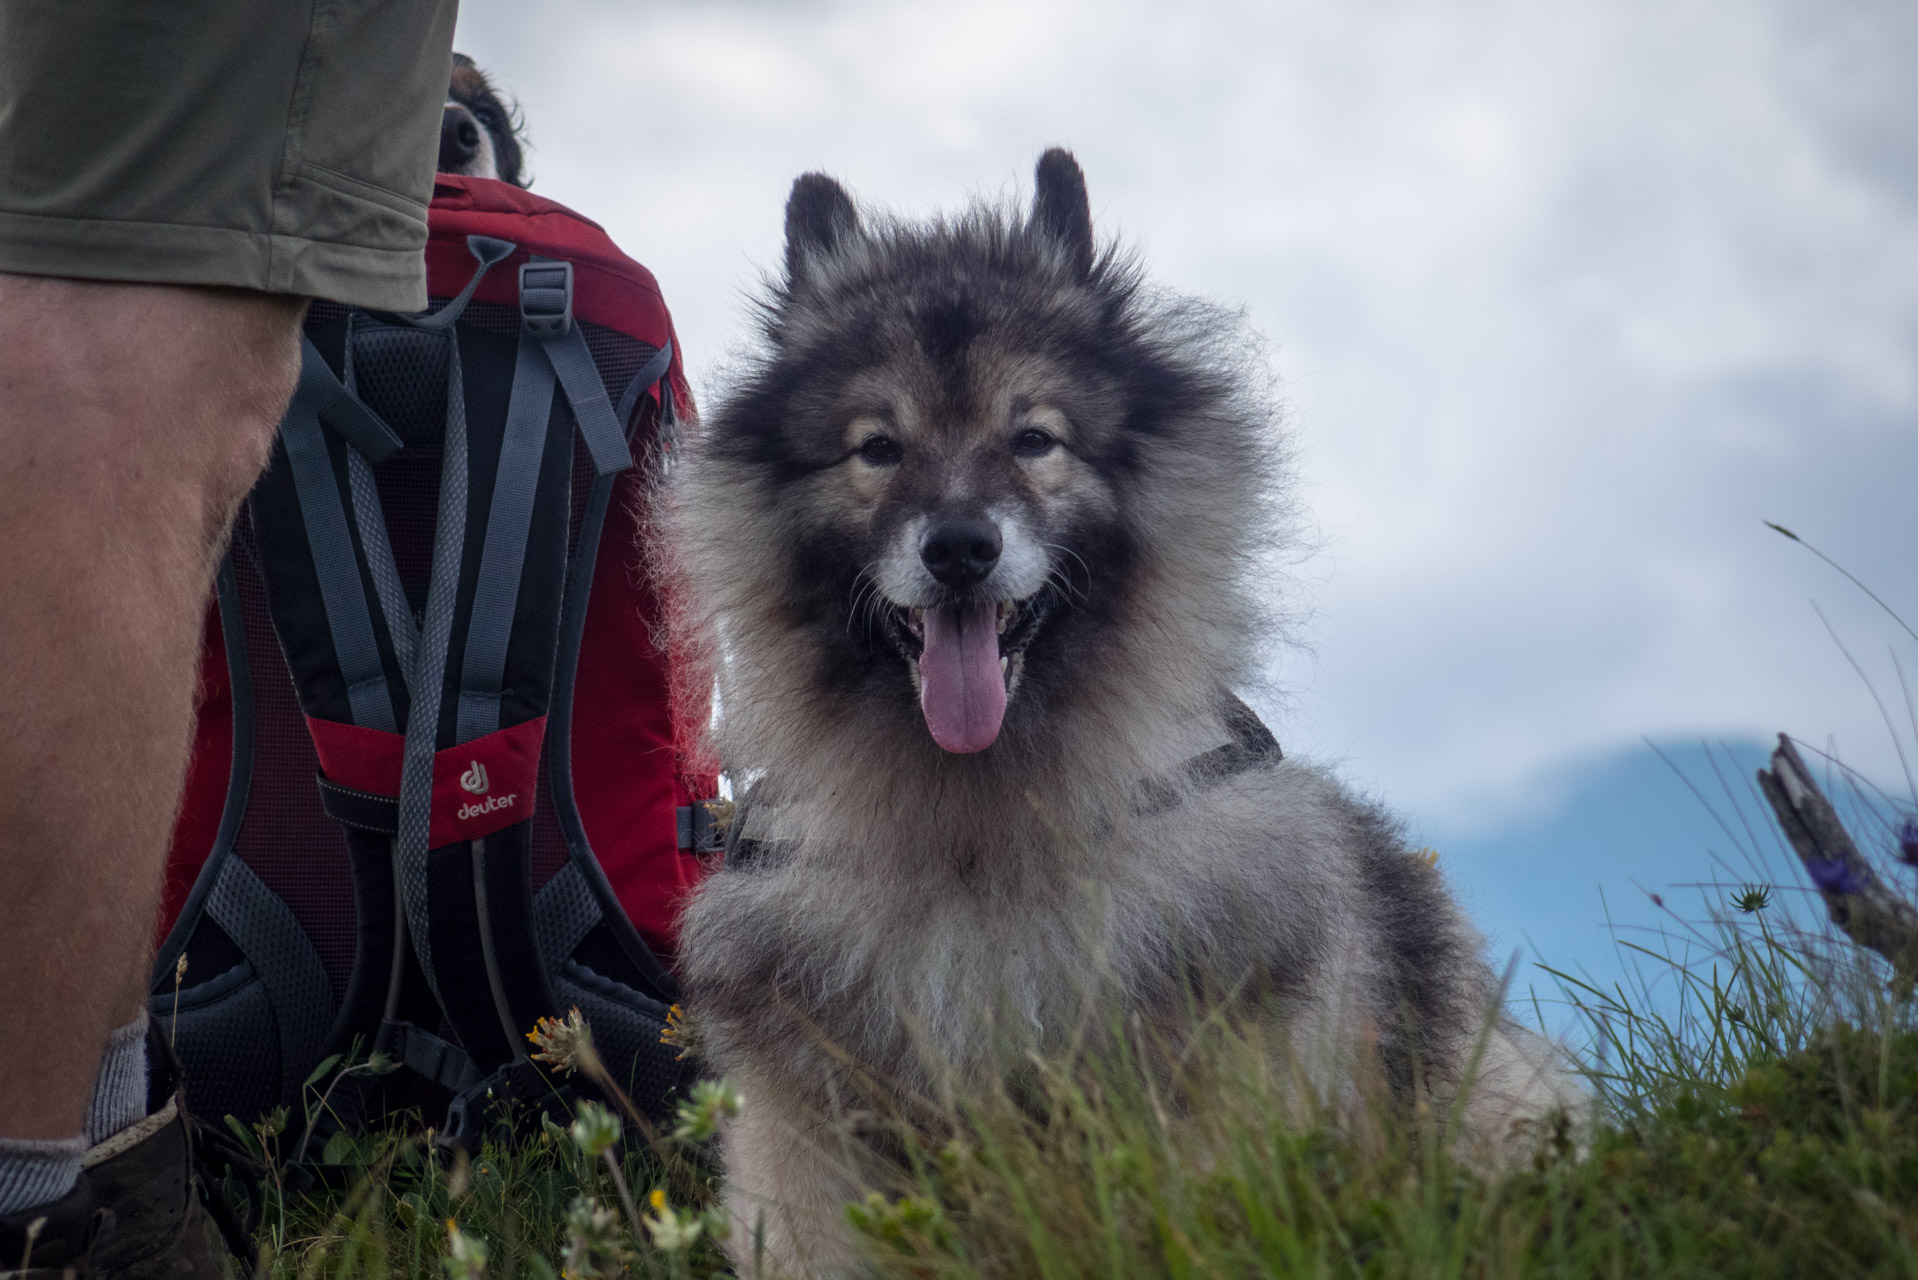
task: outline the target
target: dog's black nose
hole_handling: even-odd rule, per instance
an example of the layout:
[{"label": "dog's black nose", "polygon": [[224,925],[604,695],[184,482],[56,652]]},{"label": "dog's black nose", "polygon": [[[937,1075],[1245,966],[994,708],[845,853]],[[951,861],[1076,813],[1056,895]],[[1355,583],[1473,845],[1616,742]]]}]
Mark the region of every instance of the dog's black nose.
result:
[{"label": "dog's black nose", "polygon": [[450,104],[444,108],[437,166],[440,172],[457,173],[478,154],[481,144],[480,128],[472,113],[462,106]]},{"label": "dog's black nose", "polygon": [[921,551],[922,560],[935,579],[950,587],[967,587],[978,583],[991,573],[1001,553],[1002,537],[996,524],[983,520],[946,521],[933,526],[924,539]]}]

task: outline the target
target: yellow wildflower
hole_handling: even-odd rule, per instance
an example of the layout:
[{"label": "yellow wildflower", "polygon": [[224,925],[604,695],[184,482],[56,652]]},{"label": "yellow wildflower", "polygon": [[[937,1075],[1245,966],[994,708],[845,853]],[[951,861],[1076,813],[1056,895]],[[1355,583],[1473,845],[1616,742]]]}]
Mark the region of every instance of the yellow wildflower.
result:
[{"label": "yellow wildflower", "polygon": [[576,1005],[564,1018],[541,1017],[526,1037],[538,1050],[531,1055],[533,1060],[548,1064],[555,1069],[571,1071],[581,1066],[583,1056],[591,1051],[591,1031]]}]

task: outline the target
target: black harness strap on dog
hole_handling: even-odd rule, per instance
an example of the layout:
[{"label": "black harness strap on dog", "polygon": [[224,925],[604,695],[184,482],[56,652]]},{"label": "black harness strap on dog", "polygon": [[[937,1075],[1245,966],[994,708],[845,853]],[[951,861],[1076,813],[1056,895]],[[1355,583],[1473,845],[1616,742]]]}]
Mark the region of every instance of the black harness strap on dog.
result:
[{"label": "black harness strap on dog", "polygon": [[[1177,771],[1187,784],[1210,785],[1262,765],[1277,764],[1284,756],[1275,736],[1241,699],[1227,690],[1221,701],[1220,716],[1231,740],[1189,759]],[[1181,803],[1181,787],[1161,776],[1142,780],[1139,799],[1133,810],[1135,817],[1150,817]]]},{"label": "black harness strap on dog", "polygon": [[1221,715],[1232,741],[1196,757],[1186,764],[1185,771],[1197,779],[1218,779],[1234,775],[1264,763],[1276,763],[1283,759],[1283,753],[1275,736],[1244,701],[1233,694],[1227,693]]},{"label": "black harness strap on dog", "polygon": [[[1237,696],[1227,691],[1221,703],[1220,716],[1231,740],[1187,760],[1171,775],[1204,786],[1264,765],[1276,764],[1284,758],[1279,742],[1256,713]],[[723,850],[726,866],[737,869],[777,854],[778,842],[768,837],[751,837],[746,834],[753,798],[750,791],[741,796],[722,834],[704,804],[677,810],[680,848],[703,852],[708,844]],[[1143,778],[1133,812],[1134,817],[1152,817],[1180,803],[1185,791],[1165,776]]]}]

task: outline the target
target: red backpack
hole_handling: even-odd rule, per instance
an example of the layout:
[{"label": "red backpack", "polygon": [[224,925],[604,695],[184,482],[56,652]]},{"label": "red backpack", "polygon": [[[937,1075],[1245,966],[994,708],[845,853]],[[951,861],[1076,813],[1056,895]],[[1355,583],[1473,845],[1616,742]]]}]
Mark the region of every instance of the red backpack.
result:
[{"label": "red backpack", "polygon": [[303,373],[268,469],[242,510],[208,616],[197,738],[168,868],[150,1012],[173,1036],[193,1112],[249,1120],[282,1104],[297,1120],[313,1110],[317,1064],[380,1052],[410,1068],[371,1087],[333,1091],[318,1128],[348,1127],[393,1104],[450,1106],[443,1132],[470,1139],[482,1098],[550,1098],[553,1083],[526,1059],[534,1020],[581,1008],[602,1056],[643,1106],[663,1116],[687,1071],[661,1037],[675,992],[671,969],[677,913],[717,845],[707,807],[717,780],[685,750],[669,659],[656,642],[662,607],[647,569],[640,508],[646,472],[664,462],[687,391],[670,318],[652,275],[619,251],[597,225],[555,203],[498,181],[441,175],[429,213],[429,314],[405,317],[316,302],[306,319]]}]

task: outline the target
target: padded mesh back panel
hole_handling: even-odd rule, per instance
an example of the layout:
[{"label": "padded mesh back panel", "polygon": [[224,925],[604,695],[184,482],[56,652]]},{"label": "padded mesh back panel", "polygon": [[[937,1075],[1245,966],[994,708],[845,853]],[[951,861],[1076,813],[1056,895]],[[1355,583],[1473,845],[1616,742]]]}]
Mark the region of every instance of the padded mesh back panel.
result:
[{"label": "padded mesh back panel", "polygon": [[319,763],[268,613],[262,582],[254,562],[251,523],[243,512],[234,537],[236,577],[254,686],[255,744],[251,790],[234,850],[291,909],[311,939],[326,970],[336,1001],[343,994],[353,959],[357,931],[350,864],[341,830],[323,811],[315,779]]},{"label": "padded mesh back panel", "polygon": [[445,427],[448,351],[446,335],[411,328],[362,322],[356,325],[352,344],[355,393],[385,421],[409,448],[425,446],[437,449]]},{"label": "padded mesh back panel", "polygon": [[561,1007],[577,1007],[594,1030],[594,1038],[609,1069],[626,1077],[621,1081],[632,1098],[655,1109],[654,1119],[663,1119],[669,1091],[686,1079],[687,1064],[676,1060],[676,1051],[660,1042],[667,1011],[659,1002],[574,961],[567,961],[553,979]]},{"label": "padded mesh back panel", "polygon": [[619,332],[581,321],[581,329],[607,392],[610,402],[617,406],[631,378],[656,353],[656,349]]},{"label": "padded mesh back panel", "polygon": [[417,623],[427,597],[441,477],[441,444],[445,430],[448,337],[404,327],[361,324],[356,325],[352,343],[356,395],[383,418],[406,444],[404,450],[374,472],[396,565]]},{"label": "padded mesh back panel", "polygon": [[323,299],[315,299],[309,305],[306,320],[307,324],[319,324],[342,318],[349,314],[351,308],[339,303]]},{"label": "padded mesh back panel", "polygon": [[249,965],[241,964],[200,986],[181,993],[173,1044],[181,1062],[189,1109],[209,1120],[229,1112],[247,1123],[277,1106],[281,1079],[279,1030],[266,990]]}]

